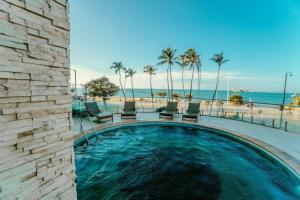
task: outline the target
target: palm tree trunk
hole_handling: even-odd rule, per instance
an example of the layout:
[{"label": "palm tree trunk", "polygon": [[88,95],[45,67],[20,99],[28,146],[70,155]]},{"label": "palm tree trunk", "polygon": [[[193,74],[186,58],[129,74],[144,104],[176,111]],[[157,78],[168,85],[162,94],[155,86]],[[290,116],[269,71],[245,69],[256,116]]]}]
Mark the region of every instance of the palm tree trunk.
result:
[{"label": "palm tree trunk", "polygon": [[153,95],[154,97],[153,93],[152,82],[152,75],[150,73],[150,85],[151,93],[152,103],[153,101]]},{"label": "palm tree trunk", "polygon": [[201,84],[202,78],[202,74],[201,65],[199,69],[200,69],[200,76],[199,74],[200,78],[200,79],[199,83],[200,81],[199,88],[199,101],[200,105],[199,109],[201,109],[201,93],[200,95],[201,91]]},{"label": "palm tree trunk", "polygon": [[190,88],[190,92],[189,96],[190,94],[189,101],[190,102],[192,98],[192,89],[193,85],[194,73],[194,66],[192,66],[192,75]]},{"label": "palm tree trunk", "polygon": [[184,99],[185,97],[185,93],[184,80],[184,69],[182,66],[182,75],[181,73],[182,78],[182,82],[183,94]]},{"label": "palm tree trunk", "polygon": [[131,77],[131,81],[132,89],[133,100],[135,100],[134,91],[133,87],[134,89],[133,82],[133,77]]},{"label": "palm tree trunk", "polygon": [[121,88],[121,90],[126,101],[126,96],[123,88],[121,74],[119,70],[119,81]]},{"label": "palm tree trunk", "polygon": [[169,66],[167,69],[167,80],[168,94],[168,98],[170,102],[170,94],[169,81]]},{"label": "palm tree trunk", "polygon": [[170,67],[170,73],[171,87],[171,98],[173,102],[173,84],[172,71],[171,65],[169,65]]},{"label": "palm tree trunk", "polygon": [[127,80],[126,82],[127,79],[125,75],[124,84],[124,91],[126,90],[126,86]]},{"label": "palm tree trunk", "polygon": [[153,109],[154,107],[154,97],[152,85],[152,76],[150,73],[150,84],[151,94],[152,104]]},{"label": "palm tree trunk", "polygon": [[197,68],[198,82],[198,94],[199,102],[201,100],[200,97],[200,91],[201,77],[201,70],[199,65]]},{"label": "palm tree trunk", "polygon": [[219,64],[217,77],[217,81],[215,89],[213,96],[211,105],[209,113],[210,116],[211,114],[213,105],[217,91],[218,90],[219,80],[220,69],[221,65]]}]

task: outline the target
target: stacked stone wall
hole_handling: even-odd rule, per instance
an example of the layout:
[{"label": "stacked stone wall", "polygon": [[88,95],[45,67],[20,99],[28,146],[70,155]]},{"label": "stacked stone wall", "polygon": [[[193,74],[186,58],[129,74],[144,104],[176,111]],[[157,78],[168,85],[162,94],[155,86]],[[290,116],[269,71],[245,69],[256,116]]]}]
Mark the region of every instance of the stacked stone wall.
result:
[{"label": "stacked stone wall", "polygon": [[71,100],[69,84],[70,71],[69,52],[70,30],[68,14],[68,0],[0,0],[0,199],[76,199],[75,170],[73,143],[73,134],[71,124]]}]

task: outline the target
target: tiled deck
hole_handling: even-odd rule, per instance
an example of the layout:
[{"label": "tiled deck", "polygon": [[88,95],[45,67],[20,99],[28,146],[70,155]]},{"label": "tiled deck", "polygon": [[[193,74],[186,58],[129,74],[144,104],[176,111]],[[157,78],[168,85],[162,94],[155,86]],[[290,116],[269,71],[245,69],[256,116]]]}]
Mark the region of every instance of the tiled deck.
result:
[{"label": "tiled deck", "polygon": [[[208,117],[202,117],[197,124],[208,127],[223,130],[253,143],[267,150],[274,155],[282,160],[289,165],[300,175],[300,135],[276,129],[254,124],[238,121],[220,118]],[[181,116],[177,115],[173,120],[169,120],[161,119],[159,120],[158,113],[137,113],[137,120],[121,120],[119,115],[114,115],[114,122],[105,122],[100,124],[93,122],[97,130],[106,127],[116,124],[125,123],[140,122],[145,121],[170,121],[181,122]],[[74,118],[74,129],[76,134],[75,138],[80,137],[80,125],[78,119]],[[92,127],[87,120],[84,120],[84,124],[86,129],[91,129]]]}]

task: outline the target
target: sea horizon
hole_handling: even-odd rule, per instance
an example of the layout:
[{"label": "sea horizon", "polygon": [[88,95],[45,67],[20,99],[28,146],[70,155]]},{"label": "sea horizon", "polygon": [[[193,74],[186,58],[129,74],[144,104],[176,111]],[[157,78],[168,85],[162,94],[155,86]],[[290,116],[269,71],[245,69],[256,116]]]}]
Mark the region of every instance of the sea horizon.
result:
[{"label": "sea horizon", "polygon": [[[235,92],[233,89],[228,90],[231,92],[241,93],[239,92],[243,91],[249,93],[278,93],[283,94],[283,88],[281,91],[279,90],[259,90],[241,89],[237,89]],[[298,91],[287,91],[286,94],[295,94],[300,95],[300,90]],[[153,88],[153,90],[167,91],[169,89],[165,88]],[[150,88],[148,87],[144,88],[134,88],[134,90],[150,90]],[[77,86],[78,90],[83,89],[85,88],[80,85],[85,85],[83,84],[77,84],[80,86]],[[199,89],[202,91],[214,91],[214,89]],[[182,88],[173,88],[173,90],[181,90],[182,92]],[[218,89],[218,91],[226,91],[227,93],[227,89]],[[73,82],[71,88],[73,89],[75,88],[75,84]],[[130,87],[126,87],[125,90],[130,90],[131,92],[131,88]],[[188,87],[187,89],[186,87],[185,91],[189,91]],[[193,89],[192,91],[198,91],[197,89]],[[120,87],[120,91],[121,93],[121,89]]]},{"label": "sea horizon", "polygon": [[[249,102],[267,104],[278,104],[278,105],[282,104],[283,98],[283,93],[277,92],[269,92],[247,91],[231,91],[233,90],[229,91],[229,97],[233,94],[237,93],[243,97],[244,101]],[[200,93],[198,90],[194,89],[193,91],[192,89],[192,96],[196,99],[211,99],[213,95],[214,90],[200,90]],[[136,88],[134,89],[135,97],[138,98],[151,98],[151,90],[148,88],[143,89],[141,88]],[[226,101],[227,99],[227,91],[225,90],[218,90],[217,96],[216,99],[218,99]],[[286,94],[286,98],[285,103],[287,104],[293,101],[292,96],[300,93],[297,93],[287,92]],[[160,97],[156,94],[159,92],[164,91],[167,93],[167,89],[153,89],[154,97],[156,98]],[[124,89],[126,97],[132,97],[132,90],[129,88],[125,88],[127,89]],[[183,90],[181,89],[173,89],[173,93],[176,93],[183,97]],[[84,90],[82,89],[84,88],[78,88],[78,95],[83,95]],[[123,94],[121,88],[120,90],[115,96],[123,97]],[[185,90],[185,95],[189,94],[189,90]],[[164,97],[167,98],[167,95]]]}]

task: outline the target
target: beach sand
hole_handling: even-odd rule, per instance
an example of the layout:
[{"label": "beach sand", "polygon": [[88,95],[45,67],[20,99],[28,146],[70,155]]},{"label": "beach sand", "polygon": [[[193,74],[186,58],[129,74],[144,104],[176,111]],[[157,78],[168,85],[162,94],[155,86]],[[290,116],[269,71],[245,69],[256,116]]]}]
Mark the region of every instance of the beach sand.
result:
[{"label": "beach sand", "polygon": [[[213,116],[223,117],[241,120],[269,126],[280,127],[285,128],[285,122],[287,122],[287,129],[292,132],[299,133],[300,135],[300,109],[299,107],[288,110],[284,110],[283,115],[283,120],[281,126],[280,123],[281,112],[278,105],[253,104],[252,110],[248,105],[233,105],[233,104],[224,102],[222,105],[216,101],[215,101],[213,106],[213,110],[211,114]],[[168,98],[157,98],[157,97],[152,100],[151,98],[135,98],[137,111],[140,112],[154,112],[158,108],[167,106]],[[112,112],[117,113],[121,111],[123,107],[125,99],[123,97],[113,96],[108,99],[106,103],[107,105],[106,110]],[[202,115],[208,115],[210,107],[211,101],[206,101],[202,100],[201,102],[200,111]],[[188,100],[175,100],[173,101],[178,101],[178,109],[179,113],[183,113],[187,110],[188,104]],[[102,110],[105,110],[105,107],[103,103],[103,99],[98,97],[94,98],[88,98],[89,101],[94,101],[98,102]],[[133,98],[129,97],[130,98],[126,98],[127,101],[133,101]],[[197,102],[197,100],[193,100],[190,102]]]},{"label": "beach sand", "polygon": [[[227,116],[234,115],[239,114],[239,115],[243,114],[245,118],[249,117],[249,118],[253,115],[254,118],[262,118],[279,119],[281,114],[279,106],[275,106],[260,104],[254,104],[252,109],[246,105],[234,105],[230,103],[226,103],[226,102],[221,105],[215,101],[213,106],[213,110],[212,115],[225,115],[225,111]],[[151,98],[135,98],[136,104],[137,109],[143,109],[146,111],[153,111],[160,107],[166,106],[168,99],[166,98],[153,98],[153,103]],[[283,114],[285,120],[299,120],[300,124],[300,108],[294,108],[290,110],[284,110]],[[124,97],[113,96],[108,99],[107,104],[117,105],[121,107],[123,106],[125,100]],[[211,101],[205,101],[201,100],[201,106],[200,110],[204,115],[208,114],[210,109]],[[179,112],[185,112],[188,106],[188,100],[181,100],[183,99],[178,100],[174,99],[174,101],[178,101],[178,108]],[[98,102],[103,102],[102,98],[91,98]],[[128,101],[133,101],[133,98],[129,97],[125,99]],[[193,102],[200,102],[195,100],[190,101]]]}]

